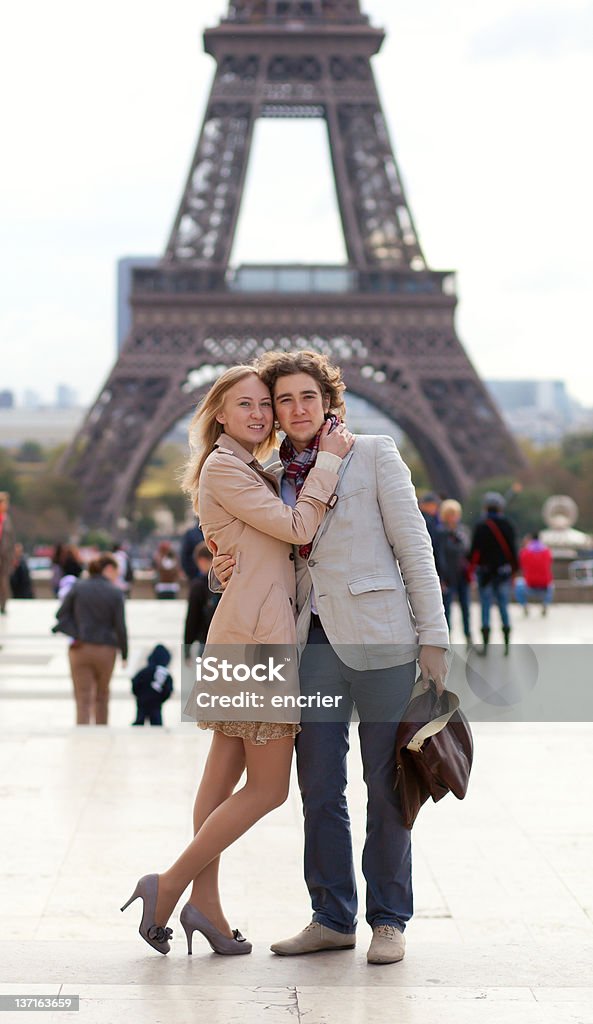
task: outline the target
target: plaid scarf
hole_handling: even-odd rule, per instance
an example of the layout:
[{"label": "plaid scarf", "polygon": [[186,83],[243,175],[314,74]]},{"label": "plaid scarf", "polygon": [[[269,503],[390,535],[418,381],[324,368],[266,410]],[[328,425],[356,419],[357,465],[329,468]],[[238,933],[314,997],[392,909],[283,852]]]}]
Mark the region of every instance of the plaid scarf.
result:
[{"label": "plaid scarf", "polygon": [[[282,443],[279,453],[284,469],[285,476],[294,484],[297,500],[310,471],[315,465],[319,449],[320,438],[323,427],[322,426],[316,436],[302,452],[297,452],[287,435]],[[299,545],[299,553],[303,558],[307,559],[311,553],[312,543]],[[332,425],[332,429],[341,422],[335,415],[327,416]]]}]

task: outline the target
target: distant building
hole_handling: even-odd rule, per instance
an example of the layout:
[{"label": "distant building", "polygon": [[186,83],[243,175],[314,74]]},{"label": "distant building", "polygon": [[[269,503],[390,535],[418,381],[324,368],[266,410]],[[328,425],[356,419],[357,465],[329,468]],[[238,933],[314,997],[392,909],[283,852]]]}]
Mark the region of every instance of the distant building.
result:
[{"label": "distant building", "polygon": [[77,392],[69,386],[62,384],[58,384],[56,387],[56,407],[59,409],[68,409],[76,407],[78,403],[78,399]]},{"label": "distant building", "polygon": [[7,390],[2,390],[0,393],[0,408],[4,409],[13,408],[15,404],[14,395],[13,391]]},{"label": "distant building", "polygon": [[25,409],[39,409],[42,404],[41,398],[38,392],[30,389],[24,389],[22,404]]},{"label": "distant building", "polygon": [[0,409],[0,446],[11,449],[19,448],[25,441],[34,441],[40,443],[45,449],[70,442],[81,424],[86,412],[84,408],[58,408],[54,407],[36,408],[15,407],[10,409]]},{"label": "distant building", "polygon": [[129,257],[121,258],[117,263],[117,352],[119,352],[130,330],[132,322],[132,316],[130,304],[130,298],[132,286],[132,271],[134,267],[140,267],[155,268],[160,262],[160,257],[143,257]]},{"label": "distant building", "polygon": [[515,436],[528,439],[538,446],[557,443],[566,433],[593,428],[593,409],[586,409],[568,394],[565,382],[557,380],[488,380],[486,385],[499,408],[508,426]]}]

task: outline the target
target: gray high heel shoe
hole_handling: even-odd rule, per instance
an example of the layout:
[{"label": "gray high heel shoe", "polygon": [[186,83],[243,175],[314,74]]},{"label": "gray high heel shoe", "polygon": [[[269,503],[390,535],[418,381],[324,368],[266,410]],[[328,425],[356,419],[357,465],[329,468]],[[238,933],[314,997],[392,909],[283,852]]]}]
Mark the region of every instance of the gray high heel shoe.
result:
[{"label": "gray high heel shoe", "polygon": [[227,937],[212,924],[209,919],[190,903],[186,903],[182,910],[180,916],[180,922],[186,934],[188,945],[188,955],[192,955],[192,944],[193,932],[197,930],[202,933],[209,943],[213,951],[222,955],[238,955],[251,953],[252,947],[251,943],[243,937],[237,929],[233,930],[233,938]]},{"label": "gray high heel shoe", "polygon": [[138,882],[133,894],[127,902],[120,908],[122,912],[138,897],[142,898],[143,904],[143,911],[139,929],[139,933],[149,945],[161,953],[166,954],[170,951],[169,939],[172,939],[173,932],[171,928],[154,925],[158,888],[158,874],[150,874],[142,877]]}]

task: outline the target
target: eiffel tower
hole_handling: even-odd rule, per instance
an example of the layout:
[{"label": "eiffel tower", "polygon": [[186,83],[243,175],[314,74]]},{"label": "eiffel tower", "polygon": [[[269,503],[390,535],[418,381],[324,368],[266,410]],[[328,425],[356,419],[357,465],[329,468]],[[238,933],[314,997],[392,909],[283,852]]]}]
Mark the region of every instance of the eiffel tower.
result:
[{"label": "eiffel tower", "polygon": [[[478,480],[524,468],[523,458],[455,334],[454,317],[456,302],[454,274],[428,268],[390,141],[371,65],[384,40],[384,32],[370,25],[357,0],[231,0],[226,18],[204,34],[205,50],[216,60],[216,71],[198,143],[164,256],[156,268],[134,267],[131,299],[132,326],[116,364],[60,466],[81,486],[85,523],[112,527],[128,509],[145,465],[153,450],[181,417],[193,410],[215,378],[229,365],[251,362],[261,351],[309,347],[329,354],[342,368],[347,387],[397,422],[419,451],[435,489],[460,499]],[[344,266],[248,266],[232,270],[229,266],[256,118],[323,118],[326,122],[348,260]]]}]

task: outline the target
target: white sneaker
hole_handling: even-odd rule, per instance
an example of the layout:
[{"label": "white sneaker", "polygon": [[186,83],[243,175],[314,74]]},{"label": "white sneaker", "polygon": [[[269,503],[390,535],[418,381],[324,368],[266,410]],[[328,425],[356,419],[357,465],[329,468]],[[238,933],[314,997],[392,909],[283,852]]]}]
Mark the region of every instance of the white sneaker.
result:
[{"label": "white sneaker", "polygon": [[384,964],[398,962],[404,958],[405,950],[405,939],[403,933],[393,925],[379,925],[373,929],[373,937],[367,955],[367,963]]},{"label": "white sneaker", "polygon": [[356,941],[355,933],[341,933],[327,927],[316,921],[313,921],[298,934],[288,939],[273,944],[270,948],[272,952],[282,956],[300,955],[322,951],[340,950],[354,948]]}]

